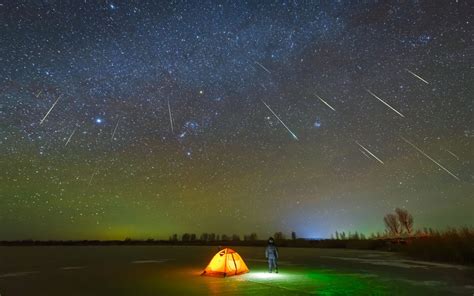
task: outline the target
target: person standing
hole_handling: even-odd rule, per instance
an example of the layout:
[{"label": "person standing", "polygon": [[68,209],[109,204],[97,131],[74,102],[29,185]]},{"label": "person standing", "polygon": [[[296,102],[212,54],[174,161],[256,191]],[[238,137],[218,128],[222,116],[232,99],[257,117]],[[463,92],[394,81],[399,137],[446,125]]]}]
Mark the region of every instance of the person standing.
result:
[{"label": "person standing", "polygon": [[279,254],[274,242],[274,240],[271,236],[268,240],[268,244],[265,251],[265,256],[268,261],[269,269],[269,273],[273,273],[272,272],[274,269],[277,274],[278,272],[278,262],[277,264]]}]

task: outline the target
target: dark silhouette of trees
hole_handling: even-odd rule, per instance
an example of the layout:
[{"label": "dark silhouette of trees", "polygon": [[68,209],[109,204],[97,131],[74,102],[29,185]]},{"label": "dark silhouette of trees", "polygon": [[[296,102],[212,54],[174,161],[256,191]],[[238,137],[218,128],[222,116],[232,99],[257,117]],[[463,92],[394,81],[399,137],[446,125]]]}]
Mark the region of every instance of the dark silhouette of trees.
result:
[{"label": "dark silhouette of trees", "polygon": [[200,236],[199,240],[205,242],[214,241],[219,240],[219,235],[217,235],[217,240],[216,238],[216,234],[214,233],[202,233]]},{"label": "dark silhouette of trees", "polygon": [[276,232],[273,237],[274,237],[274,240],[279,241],[284,240],[285,238],[284,234],[281,232]]},{"label": "dark silhouette of trees", "polygon": [[209,237],[208,233],[202,233],[200,237],[200,240],[205,242],[209,241]]},{"label": "dark silhouette of trees", "polygon": [[411,236],[413,231],[414,220],[412,215],[406,209],[396,208],[394,213],[390,213],[384,216],[384,221],[386,228],[387,233],[391,236],[395,236],[398,237],[404,233],[409,236]]},{"label": "dark silhouette of trees", "polygon": [[190,235],[189,233],[185,233],[182,235],[182,239],[180,239],[184,242],[190,241]]},{"label": "dark silhouette of trees", "polygon": [[196,239],[196,234],[186,233],[184,233],[181,240],[184,242],[195,241]]},{"label": "dark silhouette of trees", "polygon": [[413,230],[413,226],[414,222],[413,217],[406,209],[396,208],[395,212],[396,212],[401,229],[402,230],[403,229],[406,233],[407,235],[411,235],[411,234]]},{"label": "dark silhouette of trees", "polygon": [[291,234],[292,240],[296,240],[297,236],[296,238],[296,233],[293,231]]},{"label": "dark silhouette of trees", "polygon": [[397,215],[390,213],[384,216],[384,221],[386,228],[386,229],[389,235],[394,236],[399,236],[400,234],[400,229],[401,229],[399,220],[398,219]]},{"label": "dark silhouette of trees", "polygon": [[[355,232],[354,233],[348,232],[349,233],[335,231],[335,233],[333,234],[331,234],[331,240],[366,240],[367,238],[363,233]],[[374,233],[373,235],[372,233],[371,238],[374,239],[375,237]]]},{"label": "dark silhouette of trees", "polygon": [[339,236],[341,240],[345,240],[346,238],[346,234],[344,231],[340,233]]},{"label": "dark silhouette of trees", "polygon": [[244,235],[244,241],[256,241],[257,239],[257,235],[256,233],[252,233],[248,235]]},{"label": "dark silhouette of trees", "polygon": [[359,233],[357,231],[353,234],[349,233],[349,239],[355,240],[359,240],[360,238]]},{"label": "dark silhouette of trees", "polygon": [[232,237],[232,241],[240,241],[240,236],[237,234],[233,234]]}]

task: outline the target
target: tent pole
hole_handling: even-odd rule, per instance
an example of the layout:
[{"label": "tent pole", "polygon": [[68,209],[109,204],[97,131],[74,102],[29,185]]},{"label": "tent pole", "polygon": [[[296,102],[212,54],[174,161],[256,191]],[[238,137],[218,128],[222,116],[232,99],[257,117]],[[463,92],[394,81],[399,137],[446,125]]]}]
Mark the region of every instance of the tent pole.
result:
[{"label": "tent pole", "polygon": [[227,254],[228,250],[226,247],[225,251],[225,255],[224,259],[225,257],[224,272],[224,277],[226,276],[227,272]]},{"label": "tent pole", "polygon": [[237,267],[235,259],[232,253],[231,255],[234,263],[235,269],[235,275],[237,275]]}]

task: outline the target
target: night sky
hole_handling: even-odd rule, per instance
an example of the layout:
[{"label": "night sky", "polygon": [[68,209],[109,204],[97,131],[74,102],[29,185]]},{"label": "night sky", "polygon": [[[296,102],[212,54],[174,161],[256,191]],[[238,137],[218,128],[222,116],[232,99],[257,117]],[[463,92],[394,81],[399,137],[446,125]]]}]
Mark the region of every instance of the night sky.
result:
[{"label": "night sky", "polygon": [[262,238],[276,231],[293,232],[302,237],[326,237],[335,231],[384,231],[383,216],[397,207],[405,207],[414,214],[416,228],[474,225],[473,119],[474,3],[470,1],[329,1],[321,2],[285,1],[226,2],[47,0],[0,1],[0,239],[81,239],[166,238],[174,232],[258,233]]}]

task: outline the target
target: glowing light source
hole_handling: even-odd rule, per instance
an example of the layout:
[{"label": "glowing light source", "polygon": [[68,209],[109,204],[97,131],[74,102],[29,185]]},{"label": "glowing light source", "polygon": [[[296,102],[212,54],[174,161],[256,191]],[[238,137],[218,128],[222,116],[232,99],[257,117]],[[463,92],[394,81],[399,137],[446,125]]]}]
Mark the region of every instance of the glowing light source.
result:
[{"label": "glowing light source", "polygon": [[238,275],[249,272],[249,270],[245,263],[238,253],[233,250],[229,248],[221,249],[213,258],[206,268],[202,273],[202,275],[217,276],[227,276]]},{"label": "glowing light source", "polygon": [[246,276],[246,277],[256,279],[268,280],[275,279],[280,279],[285,278],[285,275],[278,273],[260,272],[252,272],[247,275]]}]

